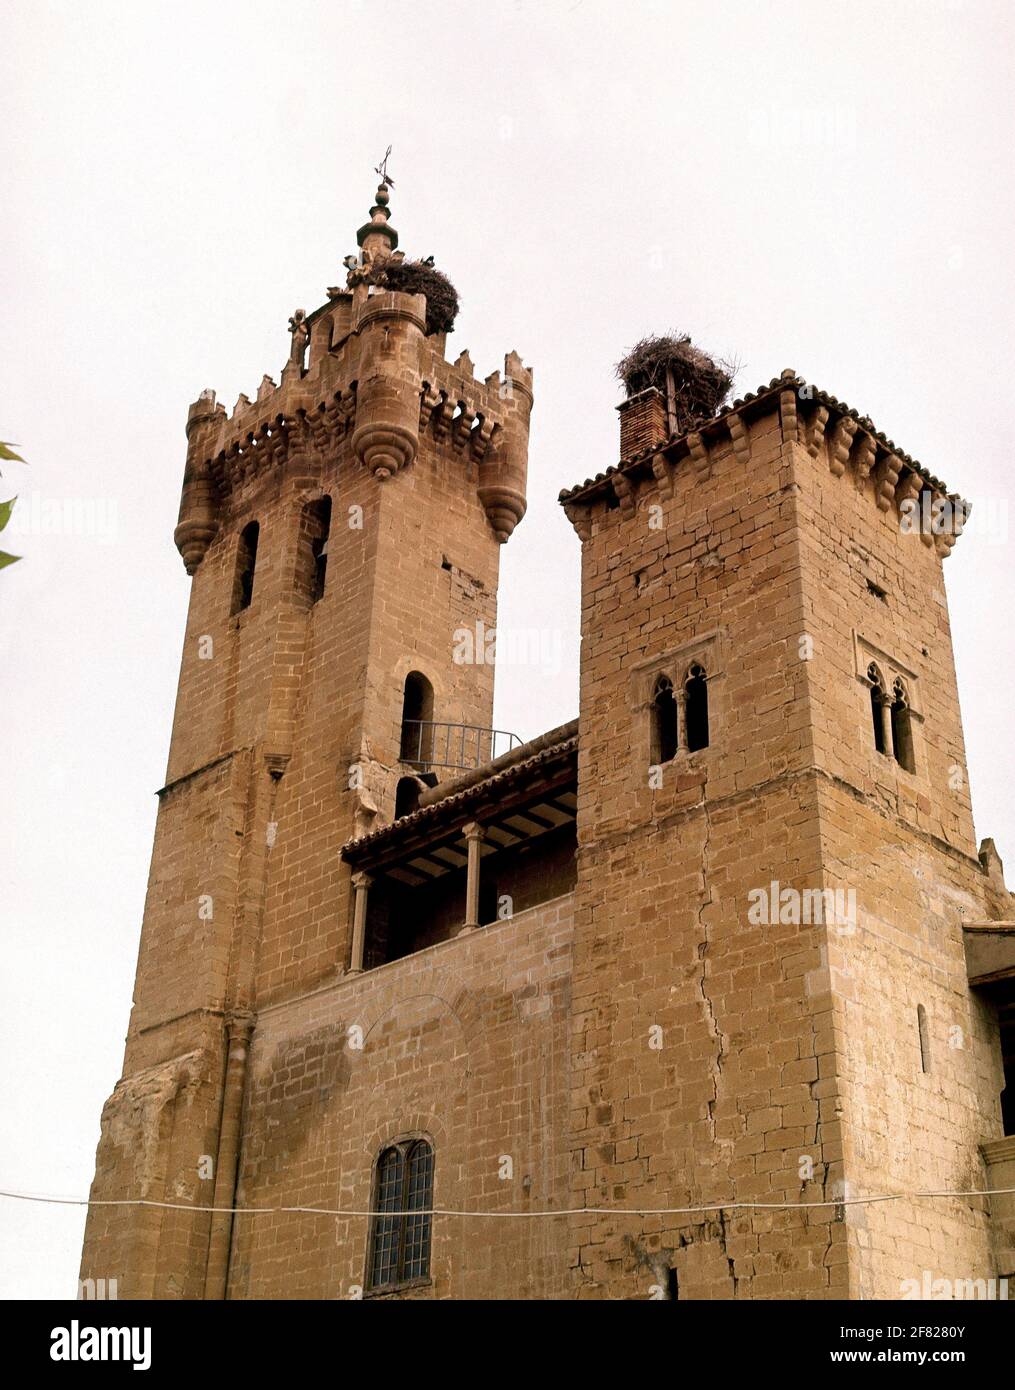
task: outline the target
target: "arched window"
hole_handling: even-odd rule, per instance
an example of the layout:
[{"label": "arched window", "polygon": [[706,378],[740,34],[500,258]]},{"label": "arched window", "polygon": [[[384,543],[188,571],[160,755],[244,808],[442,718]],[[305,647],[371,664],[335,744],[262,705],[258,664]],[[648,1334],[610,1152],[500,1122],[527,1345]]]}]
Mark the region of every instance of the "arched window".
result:
[{"label": "arched window", "polygon": [[652,762],[657,765],[669,762],[678,752],[678,707],[673,690],[672,681],[666,675],[660,675],[656,681],[653,696],[653,719]]},{"label": "arched window", "polygon": [[921,1003],[917,1010],[917,1016],[922,1072],[929,1073],[931,1069],[931,1060],[929,1032],[925,1007]]},{"label": "arched window", "polygon": [[421,792],[420,782],[415,776],[400,778],[396,786],[395,809],[394,815],[396,820],[412,813],[417,809]]},{"label": "arched window", "polygon": [[430,761],[432,746],[432,729],[434,693],[431,683],[420,672],[411,672],[406,676],[403,699],[400,760],[425,765]]},{"label": "arched window", "polygon": [[259,524],[252,520],[241,532],[237,552],[231,612],[234,615],[250,606],[252,598],[259,536]]},{"label": "arched window", "polygon": [[884,713],[888,700],[883,678],[876,663],[870,663],[867,672],[870,691],[871,712],[876,752],[887,753]]},{"label": "arched window", "polygon": [[685,697],[685,716],[686,742],[688,751],[694,751],[708,747],[709,742],[709,728],[707,682],[706,673],[700,664],[692,664],[684,681]]},{"label": "arched window", "polygon": [[901,678],[897,678],[893,685],[893,696],[891,708],[891,726],[893,750],[896,761],[907,771],[915,773],[915,762],[910,711],[905,686]]},{"label": "arched window", "polygon": [[433,1176],[433,1149],[424,1139],[411,1139],[388,1147],[379,1156],[375,1168],[373,1212],[367,1259],[367,1287],[372,1290],[392,1288],[428,1277],[431,1241]]}]

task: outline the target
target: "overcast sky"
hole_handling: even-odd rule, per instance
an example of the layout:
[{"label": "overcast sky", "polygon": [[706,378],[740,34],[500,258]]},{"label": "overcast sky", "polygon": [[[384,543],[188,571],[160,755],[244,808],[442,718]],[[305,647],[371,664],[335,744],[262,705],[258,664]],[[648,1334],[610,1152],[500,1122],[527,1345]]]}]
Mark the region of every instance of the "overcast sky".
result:
[{"label": "overcast sky", "polygon": [[[496,723],[529,738],[576,713],[579,543],[555,503],[557,491],[617,461],[615,361],[642,334],[676,328],[741,361],[740,394],[789,366],[856,407],[974,504],[973,525],[946,565],[978,836],[993,835],[1015,874],[1011,713],[1013,680],[1012,553],[1003,510],[1011,501],[1013,7],[1002,0],[883,0],[859,2],[503,0],[499,3],[27,3],[6,2],[0,20],[3,183],[0,438],[16,441],[31,467],[4,465],[0,499],[19,493],[16,517],[0,544],[26,557],[0,573],[3,991],[0,1009],[0,1188],[82,1196],[90,1186],[101,1107],[120,1073],[156,807],[164,776],[189,583],[173,544],[189,402],[210,386],[229,407],[285,362],[289,313],[324,301],[373,199],[375,165],[391,142],[392,217],[409,255],[435,255],[463,296],[452,349],[468,347],[483,378],[515,347],[536,372],[527,516],[502,555],[501,627],[543,633],[547,668],[501,667]],[[83,1210],[0,1202],[0,1297],[74,1296]]]}]

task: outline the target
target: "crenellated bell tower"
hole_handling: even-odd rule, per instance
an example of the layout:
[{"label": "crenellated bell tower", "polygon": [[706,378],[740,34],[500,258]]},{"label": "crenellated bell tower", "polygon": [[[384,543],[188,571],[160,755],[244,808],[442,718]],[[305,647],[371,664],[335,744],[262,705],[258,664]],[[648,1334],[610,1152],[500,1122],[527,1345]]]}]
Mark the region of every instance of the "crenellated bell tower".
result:
[{"label": "crenellated bell tower", "polygon": [[444,356],[457,296],[429,262],[406,262],[390,219],[388,182],[383,180],[358,238],[359,256],[346,256],[347,278],[312,314],[297,309],[290,319],[291,347],[278,384],[266,375],[252,400],[241,394],[231,414],[206,390],[189,409],[183,495],[175,537],[192,585],[166,784],[162,789],[123,1073],[104,1110],[92,1199],[142,1198],[178,1207],[93,1206],[87,1226],[81,1277],[117,1279],[120,1298],[224,1297],[232,1218],[184,1208],[234,1205],[246,1057],[259,1012],[355,971],[353,891],[340,845],[393,819],[400,786],[442,777],[434,744],[449,727],[485,730],[492,724],[493,674],[490,665],[455,663],[455,633],[495,625],[500,548],[524,514],[532,375],[513,351],[500,372],[477,381],[468,352]]}]

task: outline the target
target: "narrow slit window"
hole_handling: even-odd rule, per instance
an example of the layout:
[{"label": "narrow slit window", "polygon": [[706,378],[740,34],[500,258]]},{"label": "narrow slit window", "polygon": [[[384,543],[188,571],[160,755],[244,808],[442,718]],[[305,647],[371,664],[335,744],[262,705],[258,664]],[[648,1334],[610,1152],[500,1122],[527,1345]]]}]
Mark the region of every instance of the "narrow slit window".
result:
[{"label": "narrow slit window", "polygon": [[308,517],[310,536],[310,549],[312,565],[311,580],[311,604],[316,603],[324,596],[328,561],[328,553],[332,508],[331,496],[327,496],[311,504],[308,509]]},{"label": "narrow slit window", "polygon": [[870,685],[870,699],[875,748],[878,753],[886,753],[884,709],[887,703],[887,697],[883,680],[876,664],[872,663],[868,668],[867,674]]},{"label": "narrow slit window", "polygon": [[232,614],[234,615],[249,607],[252,600],[259,538],[259,524],[255,520],[244,527],[240,535],[236,561],[233,591]]},{"label": "narrow slit window", "polygon": [[929,1073],[931,1069],[931,1057],[929,1032],[926,1009],[922,1004],[917,1007],[917,1019],[922,1073]]},{"label": "narrow slit window", "polygon": [[893,686],[893,697],[890,714],[894,758],[908,772],[915,772],[915,759],[913,741],[911,716],[906,689],[902,679],[896,679]]},{"label": "narrow slit window", "polygon": [[665,764],[675,757],[678,750],[678,708],[673,689],[672,681],[666,675],[660,675],[656,681],[653,697],[653,735],[652,758],[654,764]]},{"label": "narrow slit window", "polygon": [[382,1152],[375,1167],[373,1215],[367,1262],[367,1285],[372,1290],[391,1288],[428,1277],[431,1245],[434,1154],[426,1140],[418,1139],[393,1145]]},{"label": "narrow slit window", "polygon": [[685,719],[687,748],[690,752],[705,748],[709,745],[709,724],[707,679],[705,671],[702,666],[696,664],[691,666],[685,681]]}]

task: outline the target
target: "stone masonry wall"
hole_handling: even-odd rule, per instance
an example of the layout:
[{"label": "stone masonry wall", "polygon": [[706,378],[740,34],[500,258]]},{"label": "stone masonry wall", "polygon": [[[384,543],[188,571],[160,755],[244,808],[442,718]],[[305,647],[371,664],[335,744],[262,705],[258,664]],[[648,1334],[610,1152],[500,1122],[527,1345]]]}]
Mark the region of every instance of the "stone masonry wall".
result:
[{"label": "stone masonry wall", "polygon": [[[567,1205],[566,1128],[572,905],[569,894],[511,919],[261,1011],[251,1053],[239,1189],[240,1205],[305,1205],[366,1211],[371,1204],[373,1164],[389,1141],[413,1134],[429,1136],[435,1151],[434,1205],[460,1210],[549,1212]],[[486,1219],[434,1216],[431,1282],[413,1297],[471,1299],[564,1297],[569,1288],[563,1218]],[[229,1298],[354,1298],[365,1283],[367,1218],[281,1214],[237,1218]],[[505,1156],[514,1165],[511,1179],[499,1177]],[[350,1045],[354,1028],[362,1030],[362,1048]]]},{"label": "stone masonry wall", "polygon": [[[846,1178],[852,1196],[897,1192],[981,1190],[985,1185],[979,1144],[1001,1134],[999,1096],[1003,1084],[996,1026],[988,1009],[969,991],[960,924],[986,917],[984,874],[976,857],[942,563],[934,547],[901,530],[898,511],[875,506],[873,481],[832,475],[824,449],[814,457],[797,445],[806,625],[814,646],[807,664],[817,765],[822,773],[819,804],[823,860],[834,881],[857,894],[857,931],[832,934],[829,964],[835,1015],[844,1041],[838,1064],[846,1147]],[[858,1296],[898,1298],[909,1278],[990,1278],[993,1272],[986,1200],[936,1198],[846,1209]],[[872,652],[902,667],[921,719],[914,721],[915,772],[875,750],[869,692],[859,678]],[[929,1057],[922,1059],[917,1007],[925,1009]]]},{"label": "stone masonry wall", "polygon": [[[665,491],[649,480],[621,492],[619,507],[595,503],[583,552],[581,708],[573,1041],[572,1179],[576,1204],[649,1209],[699,1207],[718,1202],[801,1203],[826,1201],[843,1175],[835,1063],[838,1045],[830,994],[819,973],[828,937],[824,926],[748,920],[749,893],[773,880],[798,890],[821,886],[820,830],[804,672],[796,656],[803,604],[792,459],[785,456],[777,416],[752,424],[749,467],[725,443],[712,448],[706,469],[678,464]],[[575,1219],[570,1256],[584,1297],[658,1297],[674,1269],[679,1298],[846,1296],[846,1229],[834,1205],[787,1211],[588,1216]],[[662,769],[662,787],[650,785],[650,699],[656,673],[670,673],[676,688],[693,660],[708,672],[710,743],[706,750],[679,755]]]}]

